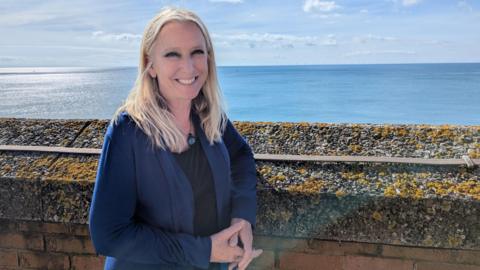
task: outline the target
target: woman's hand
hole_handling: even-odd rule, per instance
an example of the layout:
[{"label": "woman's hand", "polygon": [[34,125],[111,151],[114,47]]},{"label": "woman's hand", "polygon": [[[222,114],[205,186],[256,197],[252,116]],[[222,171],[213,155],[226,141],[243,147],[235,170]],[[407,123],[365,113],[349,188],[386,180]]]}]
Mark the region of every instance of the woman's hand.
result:
[{"label": "woman's hand", "polygon": [[223,262],[221,263],[230,262],[238,262],[243,258],[244,250],[238,246],[233,246],[229,245],[229,240],[233,235],[238,233],[244,226],[244,222],[238,222],[223,230],[217,233],[210,236],[212,244],[210,262]]},{"label": "woman's hand", "polygon": [[263,251],[262,249],[256,250],[252,248],[253,239],[253,235],[251,225],[248,221],[240,218],[233,218],[231,222],[231,226],[238,224],[243,224],[241,230],[233,234],[229,240],[229,244],[232,248],[238,245],[238,236],[242,242],[244,251],[243,256],[240,261],[235,261],[230,263],[228,268],[229,270],[234,269],[234,267],[238,265],[238,270],[245,270],[252,260],[260,255]]}]

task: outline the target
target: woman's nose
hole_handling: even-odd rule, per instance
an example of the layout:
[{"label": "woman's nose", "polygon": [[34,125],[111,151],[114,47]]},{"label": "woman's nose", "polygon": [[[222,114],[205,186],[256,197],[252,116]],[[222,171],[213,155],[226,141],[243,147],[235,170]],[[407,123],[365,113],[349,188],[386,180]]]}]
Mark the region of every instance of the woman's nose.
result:
[{"label": "woman's nose", "polygon": [[192,58],[190,57],[186,57],[182,62],[181,66],[184,72],[189,73],[193,73],[194,69],[194,62]]}]

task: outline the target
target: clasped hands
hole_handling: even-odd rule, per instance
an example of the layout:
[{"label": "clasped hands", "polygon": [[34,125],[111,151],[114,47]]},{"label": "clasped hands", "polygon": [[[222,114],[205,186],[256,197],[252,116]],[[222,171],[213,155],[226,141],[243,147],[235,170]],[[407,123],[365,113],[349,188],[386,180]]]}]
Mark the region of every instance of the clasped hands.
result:
[{"label": "clasped hands", "polygon": [[[253,249],[252,245],[253,241],[253,235],[251,225],[248,221],[240,218],[233,218],[231,222],[231,226],[211,236],[212,244],[212,248],[210,262],[228,262],[229,264],[228,270],[233,270],[237,265],[239,270],[245,270],[252,260],[260,255],[264,251],[260,249]],[[239,237],[243,245],[242,249],[238,244]]]}]

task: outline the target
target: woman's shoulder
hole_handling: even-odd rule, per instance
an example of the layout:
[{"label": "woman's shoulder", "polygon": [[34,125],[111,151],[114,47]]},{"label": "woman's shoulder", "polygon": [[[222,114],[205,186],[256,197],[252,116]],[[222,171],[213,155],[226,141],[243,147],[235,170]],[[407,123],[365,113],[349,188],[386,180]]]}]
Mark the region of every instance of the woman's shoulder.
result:
[{"label": "woman's shoulder", "polygon": [[129,112],[123,112],[119,113],[111,120],[107,129],[106,135],[109,136],[119,135],[121,134],[123,136],[132,134],[132,133],[136,128],[136,124],[132,117],[127,113]]}]

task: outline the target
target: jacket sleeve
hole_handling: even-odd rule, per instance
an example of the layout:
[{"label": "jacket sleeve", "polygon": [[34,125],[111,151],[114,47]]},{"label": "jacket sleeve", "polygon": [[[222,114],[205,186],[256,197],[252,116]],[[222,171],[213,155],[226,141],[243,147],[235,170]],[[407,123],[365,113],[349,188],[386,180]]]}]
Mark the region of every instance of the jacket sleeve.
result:
[{"label": "jacket sleeve", "polygon": [[257,203],[256,194],[256,183],[257,185],[256,168],[254,158],[251,148],[234,127],[232,123],[228,120],[223,136],[223,140],[229,152],[231,171],[231,175],[233,184],[232,191],[232,218],[241,218],[249,221],[253,228],[255,228]]},{"label": "jacket sleeve", "polygon": [[140,222],[134,218],[137,199],[136,178],[132,138],[124,125],[114,126],[112,124],[108,127],[99,161],[95,185],[90,209],[89,226],[92,240],[96,250],[100,254],[138,263],[191,265],[203,268],[208,268],[210,259],[211,247],[211,239],[207,237],[196,237],[192,235],[183,233],[175,233]]}]

